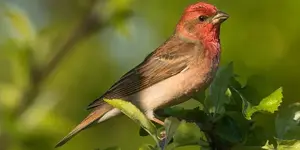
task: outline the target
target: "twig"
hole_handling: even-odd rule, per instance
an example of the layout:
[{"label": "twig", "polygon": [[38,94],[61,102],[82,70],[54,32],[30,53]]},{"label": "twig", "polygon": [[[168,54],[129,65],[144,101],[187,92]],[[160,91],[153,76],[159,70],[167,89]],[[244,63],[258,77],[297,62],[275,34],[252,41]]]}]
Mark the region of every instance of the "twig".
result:
[{"label": "twig", "polygon": [[[31,70],[31,82],[29,87],[22,96],[19,106],[16,111],[16,116],[20,116],[24,112],[26,111],[29,106],[33,103],[38,94],[40,90],[41,85],[52,73],[56,69],[58,65],[65,57],[68,54],[72,51],[74,46],[80,41],[84,39],[94,33],[102,29],[110,23],[110,20],[104,20],[94,9],[97,4],[98,0],[91,0],[90,7],[85,15],[84,15],[79,24],[64,41],[58,49],[57,52],[43,68],[38,68],[33,66]],[[111,17],[120,16],[118,12]]]}]

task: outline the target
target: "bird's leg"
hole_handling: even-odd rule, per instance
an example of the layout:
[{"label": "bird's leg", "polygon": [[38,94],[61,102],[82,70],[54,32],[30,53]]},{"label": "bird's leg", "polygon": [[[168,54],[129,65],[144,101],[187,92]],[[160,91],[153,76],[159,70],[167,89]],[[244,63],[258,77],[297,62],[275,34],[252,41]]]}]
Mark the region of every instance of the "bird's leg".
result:
[{"label": "bird's leg", "polygon": [[154,117],[150,119],[152,120],[152,121],[163,126],[164,126],[164,122]]}]

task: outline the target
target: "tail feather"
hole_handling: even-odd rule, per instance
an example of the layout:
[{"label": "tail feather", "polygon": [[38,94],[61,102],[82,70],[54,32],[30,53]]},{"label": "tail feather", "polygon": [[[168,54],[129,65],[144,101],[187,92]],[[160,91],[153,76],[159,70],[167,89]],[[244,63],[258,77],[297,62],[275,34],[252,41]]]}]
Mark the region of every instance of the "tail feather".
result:
[{"label": "tail feather", "polygon": [[63,145],[67,142],[73,137],[81,131],[83,130],[91,124],[97,120],[104,115],[104,114],[114,108],[110,105],[108,104],[104,104],[100,106],[99,106],[92,112],[78,125],[66,136],[59,142],[58,143],[55,147],[55,148],[59,147]]}]

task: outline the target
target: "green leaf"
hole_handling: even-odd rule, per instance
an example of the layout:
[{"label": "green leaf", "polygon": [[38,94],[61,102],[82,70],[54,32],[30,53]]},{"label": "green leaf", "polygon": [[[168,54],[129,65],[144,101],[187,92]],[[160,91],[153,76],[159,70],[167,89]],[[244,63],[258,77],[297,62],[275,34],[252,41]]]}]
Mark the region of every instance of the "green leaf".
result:
[{"label": "green leaf", "polygon": [[279,88],[271,94],[265,98],[256,106],[252,106],[251,103],[246,100],[240,92],[233,88],[232,89],[239,94],[241,98],[243,103],[242,106],[243,113],[246,119],[251,120],[252,115],[257,112],[268,112],[273,113],[278,110],[278,108],[280,105],[282,101],[283,96],[282,93],[282,87]]},{"label": "green leaf", "polygon": [[133,120],[137,123],[145,130],[151,135],[158,145],[157,131],[157,130],[152,122],[149,120],[147,118],[140,110],[131,103],[130,102],[118,99],[114,99],[108,100],[110,99],[104,99],[104,101],[116,108],[117,108],[127,116]]},{"label": "green leaf", "polygon": [[179,120],[173,117],[170,117],[166,119],[165,120],[164,124],[166,133],[167,137],[166,135],[166,141],[165,139],[164,145],[163,147],[165,148],[171,140],[173,137],[173,136],[175,133],[180,124]]},{"label": "green leaf", "polygon": [[299,150],[300,148],[300,141],[298,140],[278,140],[277,142],[277,146],[275,149],[274,145],[269,144],[269,141],[267,141],[265,145],[261,148],[263,149],[268,150],[275,150],[273,149],[280,150]]},{"label": "green leaf", "polygon": [[273,113],[278,110],[278,108],[280,105],[282,101],[283,96],[282,93],[282,89],[281,87],[279,88],[271,94],[262,100],[259,104],[259,105],[251,107],[250,103],[248,102],[243,110],[245,110],[244,112],[246,119],[251,120],[252,115],[257,112],[268,112]]},{"label": "green leaf", "polygon": [[278,144],[278,148],[276,149],[281,150],[299,150],[300,148],[300,141],[298,140],[285,140],[283,141],[279,141]]},{"label": "green leaf", "polygon": [[234,119],[229,116],[225,115],[227,116],[222,117],[216,124],[215,130],[214,130],[216,134],[217,135],[222,139],[223,139],[232,143],[238,143],[242,141],[243,139],[243,137],[240,129],[237,123]]},{"label": "green leaf", "polygon": [[239,145],[236,145],[230,149],[233,150],[262,150],[264,149],[260,146],[247,146]]},{"label": "green leaf", "polygon": [[227,88],[227,89],[225,93],[225,94],[227,98],[228,99],[224,102],[227,104],[229,104],[232,97],[232,93],[230,89],[231,88]]},{"label": "green leaf", "polygon": [[265,142],[267,143],[261,148],[263,149],[270,150],[274,150],[275,149],[273,145],[269,144],[269,141]]},{"label": "green leaf", "polygon": [[[249,137],[249,130],[252,130],[249,128],[253,127],[251,122],[253,122],[248,120],[247,120],[241,112],[237,111],[229,111],[231,112],[226,112],[226,116],[228,116],[232,118],[234,122],[233,123],[237,126],[235,127],[239,130],[234,132],[238,132],[237,135],[240,135],[242,140],[248,140],[245,138]],[[230,118],[229,120],[231,120]],[[226,126],[228,126],[227,124]]]},{"label": "green leaf", "polygon": [[176,147],[192,145],[198,145],[205,146],[210,145],[205,141],[207,141],[206,137],[202,131],[200,131],[200,130],[196,124],[192,123],[186,123],[185,121],[181,121],[181,122],[178,128],[173,137],[174,141],[173,140],[174,145],[172,146]]},{"label": "green leaf", "polygon": [[275,124],[277,136],[277,138],[285,140],[297,139],[300,140],[300,127],[298,126],[300,122],[300,103],[295,103],[291,105],[280,110],[275,120]]},{"label": "green leaf", "polygon": [[282,91],[282,87],[279,88],[270,95],[262,100],[258,106],[256,106],[258,110],[262,111],[266,111],[272,113],[273,113],[278,110],[278,108],[280,105],[282,101],[283,96]]},{"label": "green leaf", "polygon": [[209,88],[209,91],[207,99],[205,100],[205,104],[206,108],[208,108],[210,113],[214,113],[223,114],[225,111],[224,104],[227,103],[228,99],[225,93],[226,93],[227,90],[230,82],[230,80],[233,76],[233,65],[234,64],[230,63],[226,66],[224,66],[220,68],[217,72],[215,77],[212,83]]},{"label": "green leaf", "polygon": [[183,107],[178,106],[174,106],[174,107],[165,108],[163,111],[164,114],[168,116],[179,117],[185,116],[186,111],[185,110]]},{"label": "green leaf", "polygon": [[225,107],[227,112],[228,111],[240,111],[243,109],[240,107],[236,107],[238,106],[242,106],[242,101],[243,101],[240,95],[240,93],[235,92],[238,90],[243,90],[243,88],[242,88],[240,83],[237,81],[235,77],[232,77],[230,80],[230,84],[228,89],[227,90],[225,94],[228,99],[227,105]]},{"label": "green leaf", "polygon": [[245,118],[249,120],[249,116],[246,115],[251,111],[252,106],[250,102],[248,102],[245,98],[238,90],[233,87],[229,87],[239,95],[242,101],[242,112],[245,117]]},{"label": "green leaf", "polygon": [[194,99],[203,104],[205,99],[205,91],[200,91],[198,92],[193,95],[193,99]]},{"label": "green leaf", "polygon": [[204,123],[208,122],[210,118],[209,117],[204,111],[199,109],[199,107],[198,107],[191,109],[185,109],[181,107],[177,106],[174,107],[170,108],[168,108],[164,109],[164,113],[169,116],[172,116],[190,122]]}]

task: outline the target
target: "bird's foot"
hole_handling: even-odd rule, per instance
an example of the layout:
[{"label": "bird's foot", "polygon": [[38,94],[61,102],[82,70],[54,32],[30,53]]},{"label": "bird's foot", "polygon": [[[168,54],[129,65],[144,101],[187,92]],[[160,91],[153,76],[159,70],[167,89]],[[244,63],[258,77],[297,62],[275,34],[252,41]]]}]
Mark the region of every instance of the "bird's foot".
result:
[{"label": "bird's foot", "polygon": [[159,140],[163,141],[161,140],[164,140],[166,137],[166,131],[164,130],[159,133],[159,138],[158,136]]}]

